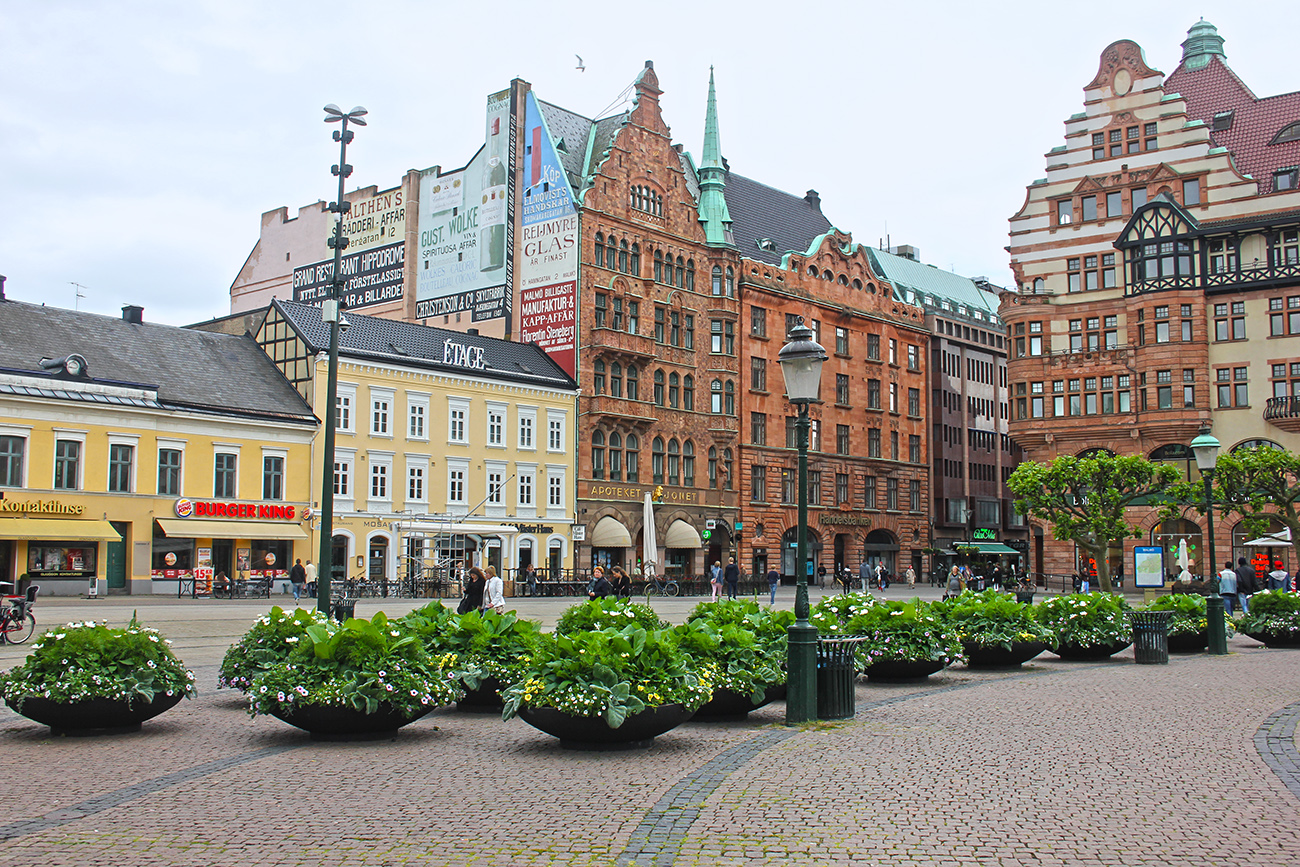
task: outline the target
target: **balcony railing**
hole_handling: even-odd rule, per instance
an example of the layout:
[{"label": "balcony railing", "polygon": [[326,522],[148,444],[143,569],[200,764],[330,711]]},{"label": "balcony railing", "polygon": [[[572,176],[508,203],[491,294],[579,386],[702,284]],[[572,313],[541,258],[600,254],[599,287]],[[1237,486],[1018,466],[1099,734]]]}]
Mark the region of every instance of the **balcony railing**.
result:
[{"label": "balcony railing", "polygon": [[1300,396],[1282,396],[1268,399],[1264,412],[1264,420],[1270,420],[1289,419],[1293,418],[1300,419]]}]

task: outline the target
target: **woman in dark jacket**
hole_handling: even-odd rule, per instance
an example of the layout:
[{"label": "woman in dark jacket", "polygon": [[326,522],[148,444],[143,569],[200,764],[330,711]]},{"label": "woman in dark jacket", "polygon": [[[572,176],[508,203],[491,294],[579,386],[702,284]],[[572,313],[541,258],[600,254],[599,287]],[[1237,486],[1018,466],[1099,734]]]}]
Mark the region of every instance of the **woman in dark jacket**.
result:
[{"label": "woman in dark jacket", "polygon": [[594,569],[594,575],[592,588],[589,592],[589,598],[594,599],[607,597],[613,594],[613,587],[606,577],[602,567],[596,566]]},{"label": "woman in dark jacket", "polygon": [[619,566],[615,566],[611,569],[613,576],[611,584],[613,594],[619,598],[630,598],[632,590],[630,576]]},{"label": "woman in dark jacket", "polygon": [[465,596],[457,610],[460,614],[478,610],[482,607],[482,602],[486,581],[486,574],[477,567],[472,567],[469,571],[469,577],[465,586]]}]

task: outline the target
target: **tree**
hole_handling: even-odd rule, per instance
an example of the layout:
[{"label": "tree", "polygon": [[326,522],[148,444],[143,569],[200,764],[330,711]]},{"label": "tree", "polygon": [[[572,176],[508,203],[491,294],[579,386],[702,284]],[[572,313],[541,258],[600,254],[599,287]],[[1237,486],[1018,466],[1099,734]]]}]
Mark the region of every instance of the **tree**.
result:
[{"label": "tree", "polygon": [[[1219,455],[1213,477],[1212,499],[1225,515],[1236,513],[1244,519],[1247,530],[1255,535],[1264,535],[1277,520],[1290,531],[1291,544],[1300,558],[1300,491],[1300,456],[1288,450],[1270,447],[1251,447]],[[1170,492],[1171,497],[1196,504],[1200,513],[1205,511],[1203,484],[1183,483]]]},{"label": "tree", "polygon": [[1150,461],[1140,456],[1115,456],[1107,454],[1094,454],[1087,457],[1061,456],[1048,463],[1022,462],[1008,479],[1007,486],[1016,497],[1016,507],[1022,515],[1052,524],[1054,539],[1075,542],[1096,564],[1098,583],[1103,590],[1111,591],[1108,554],[1112,542],[1140,536],[1140,530],[1126,519],[1125,510],[1140,498],[1161,494],[1180,479],[1175,467]]}]

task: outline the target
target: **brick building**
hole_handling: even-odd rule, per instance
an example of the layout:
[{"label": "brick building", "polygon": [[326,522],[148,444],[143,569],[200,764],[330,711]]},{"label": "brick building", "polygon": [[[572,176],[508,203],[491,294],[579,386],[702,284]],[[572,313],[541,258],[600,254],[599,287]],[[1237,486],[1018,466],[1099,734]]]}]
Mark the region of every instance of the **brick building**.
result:
[{"label": "brick building", "polygon": [[[1300,447],[1300,277],[1300,191],[1300,93],[1257,98],[1226,64],[1223,38],[1203,20],[1190,29],[1179,65],[1168,77],[1148,65],[1138,44],[1121,40],[1104,49],[1096,77],[1084,87],[1084,110],[1067,118],[1065,143],[1047,153],[1047,175],[1029,185],[1024,206],[1010,221],[1010,256],[1019,291],[1005,296],[1001,308],[1010,339],[1011,434],[1033,461],[1098,449],[1168,461],[1187,475],[1197,474],[1188,444],[1206,421],[1226,449],[1262,443],[1290,449]],[[1130,512],[1143,535],[1110,552],[1112,574],[1122,561],[1131,569],[1132,544],[1163,546],[1168,570],[1181,539],[1193,550],[1192,572],[1204,572],[1203,519],[1194,512],[1161,524],[1149,508]],[[1053,541],[1043,527],[1034,527],[1033,569],[1065,574],[1080,568],[1073,545]],[[1248,556],[1244,527],[1216,523],[1216,548],[1222,555]]]}]

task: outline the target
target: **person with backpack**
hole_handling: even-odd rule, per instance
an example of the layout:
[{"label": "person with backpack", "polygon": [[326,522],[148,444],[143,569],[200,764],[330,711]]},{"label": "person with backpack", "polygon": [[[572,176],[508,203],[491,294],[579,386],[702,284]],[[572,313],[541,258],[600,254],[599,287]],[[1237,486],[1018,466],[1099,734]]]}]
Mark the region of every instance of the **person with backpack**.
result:
[{"label": "person with backpack", "polygon": [[1269,580],[1268,589],[1273,590],[1286,590],[1289,586],[1289,576],[1284,567],[1282,561],[1279,560],[1274,562],[1274,570],[1269,573]]}]

